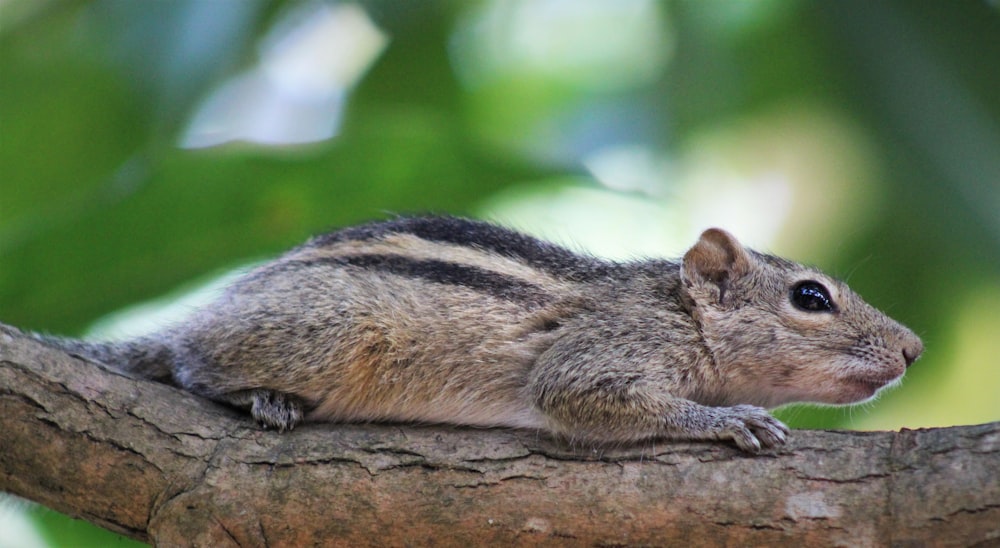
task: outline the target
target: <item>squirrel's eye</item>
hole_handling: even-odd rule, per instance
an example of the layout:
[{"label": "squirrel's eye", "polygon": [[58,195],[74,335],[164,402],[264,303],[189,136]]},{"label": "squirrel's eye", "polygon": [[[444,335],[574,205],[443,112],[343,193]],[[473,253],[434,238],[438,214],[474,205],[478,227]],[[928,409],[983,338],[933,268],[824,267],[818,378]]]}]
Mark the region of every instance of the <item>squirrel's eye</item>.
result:
[{"label": "squirrel's eye", "polygon": [[805,311],[815,312],[834,311],[834,305],[832,300],[826,287],[819,283],[814,281],[803,281],[794,286],[791,293],[791,302],[798,308]]}]

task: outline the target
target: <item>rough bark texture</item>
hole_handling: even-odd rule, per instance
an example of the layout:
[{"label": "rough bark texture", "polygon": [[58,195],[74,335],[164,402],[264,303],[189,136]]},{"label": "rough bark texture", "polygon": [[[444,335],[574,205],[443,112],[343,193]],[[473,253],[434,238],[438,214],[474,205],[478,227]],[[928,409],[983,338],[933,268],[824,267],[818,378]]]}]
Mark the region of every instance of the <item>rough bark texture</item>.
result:
[{"label": "rough bark texture", "polygon": [[1000,545],[1000,423],[942,429],[877,433],[796,431],[785,449],[760,456],[746,456],[728,445],[708,443],[667,443],[609,450],[567,447],[530,432],[377,425],[306,425],[286,434],[260,431],[243,415],[164,385],[131,379],[49,348],[0,325],[0,488],[129,536],[161,545],[241,546],[376,545],[717,545]]}]

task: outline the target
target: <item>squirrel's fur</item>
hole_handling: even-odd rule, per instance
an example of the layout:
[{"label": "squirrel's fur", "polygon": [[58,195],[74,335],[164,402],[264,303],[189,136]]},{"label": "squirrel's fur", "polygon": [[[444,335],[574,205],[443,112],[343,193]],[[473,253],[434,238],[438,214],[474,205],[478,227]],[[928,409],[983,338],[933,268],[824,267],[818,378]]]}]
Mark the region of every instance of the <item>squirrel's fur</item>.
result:
[{"label": "squirrel's fur", "polygon": [[302,420],[423,422],[541,429],[563,437],[594,442],[626,442],[651,438],[730,439],[749,452],[783,443],[788,429],[762,409],[796,401],[842,404],[865,400],[898,379],[923,350],[919,337],[870,306],[841,283],[816,270],[744,248],[728,232],[708,229],[680,261],[652,260],[618,263],[593,258],[487,223],[449,217],[419,217],[366,224],[320,236],[239,278],[217,300],[178,325],[141,339],[119,343],[95,343],[45,337],[48,342],[110,366],[174,384],[211,399],[248,409],[261,425],[286,431]]}]

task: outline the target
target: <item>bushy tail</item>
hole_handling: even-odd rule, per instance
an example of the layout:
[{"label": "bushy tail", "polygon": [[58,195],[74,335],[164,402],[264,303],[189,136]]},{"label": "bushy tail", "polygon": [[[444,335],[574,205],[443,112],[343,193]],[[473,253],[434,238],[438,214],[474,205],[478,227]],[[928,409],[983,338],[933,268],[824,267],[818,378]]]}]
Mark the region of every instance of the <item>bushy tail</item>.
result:
[{"label": "bushy tail", "polygon": [[151,338],[144,338],[122,341],[109,342],[87,341],[32,333],[31,336],[47,345],[77,356],[101,363],[109,368],[133,374],[140,377],[167,383],[173,384],[172,371],[173,354],[168,346]]}]

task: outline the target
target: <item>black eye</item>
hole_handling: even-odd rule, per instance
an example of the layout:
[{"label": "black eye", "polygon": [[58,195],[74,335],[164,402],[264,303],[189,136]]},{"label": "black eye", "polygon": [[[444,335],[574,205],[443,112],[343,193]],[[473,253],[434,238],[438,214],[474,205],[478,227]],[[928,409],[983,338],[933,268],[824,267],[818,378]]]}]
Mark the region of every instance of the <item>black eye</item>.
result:
[{"label": "black eye", "polygon": [[803,281],[794,286],[791,293],[791,301],[798,308],[805,311],[816,312],[835,311],[835,306],[826,287],[819,283],[814,281]]}]

